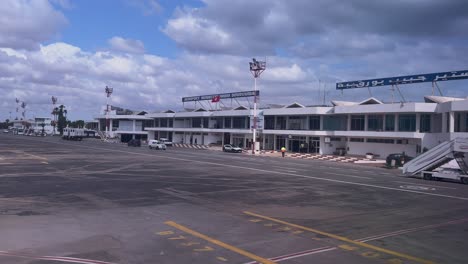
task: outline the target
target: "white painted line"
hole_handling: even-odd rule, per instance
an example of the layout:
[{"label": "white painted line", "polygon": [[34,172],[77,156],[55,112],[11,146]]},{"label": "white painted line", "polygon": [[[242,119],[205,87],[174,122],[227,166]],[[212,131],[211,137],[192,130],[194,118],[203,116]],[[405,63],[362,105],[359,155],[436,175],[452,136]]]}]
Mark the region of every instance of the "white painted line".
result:
[{"label": "white painted line", "polygon": [[170,156],[155,155],[146,153],[142,153],[120,150],[114,149],[93,147],[74,144],[61,143],[57,142],[45,141],[40,141],[47,143],[59,144],[69,146],[74,146],[84,148],[116,152],[125,153],[135,155],[154,157],[191,162],[203,164],[216,165],[218,166],[235,168],[260,172],[277,174],[293,176],[337,183],[347,184],[374,188],[404,192],[424,195],[437,197],[441,197],[460,200],[468,201],[468,197],[465,197],[448,195],[410,190],[384,186],[379,185],[354,182],[325,178],[304,175],[291,173],[268,170],[227,164],[203,161],[194,160],[182,158],[168,157]]},{"label": "white painted line", "polygon": [[397,183],[402,183],[406,184],[415,185],[426,186],[428,187],[439,188],[452,189],[456,190],[457,188],[450,187],[438,186],[434,185],[422,184],[409,182],[399,181],[393,181]]},{"label": "white painted line", "polygon": [[325,173],[334,175],[343,176],[350,177],[359,178],[366,179],[370,179],[372,178],[361,176],[357,176],[344,174],[338,173],[326,172]]}]

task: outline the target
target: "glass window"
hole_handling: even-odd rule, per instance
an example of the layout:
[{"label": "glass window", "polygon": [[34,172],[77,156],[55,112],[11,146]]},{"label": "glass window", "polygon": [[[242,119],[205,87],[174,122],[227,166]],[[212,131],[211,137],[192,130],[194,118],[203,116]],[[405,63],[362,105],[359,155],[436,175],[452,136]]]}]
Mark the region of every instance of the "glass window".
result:
[{"label": "glass window", "polygon": [[160,119],[158,118],[154,120],[154,127],[160,127]]},{"label": "glass window", "polygon": [[364,131],[365,125],[365,116],[363,115],[351,115],[351,130],[358,131]]},{"label": "glass window", "polygon": [[330,131],[343,130],[341,131],[346,130],[347,124],[347,117],[345,116],[323,116],[323,130]]},{"label": "glass window", "polygon": [[414,114],[403,114],[399,115],[399,131],[408,132],[412,132],[416,131],[416,115]]},{"label": "glass window", "polygon": [[375,138],[369,138],[368,137],[367,142],[372,143],[378,143],[393,144],[394,142],[394,140],[393,139],[389,139]]},{"label": "glass window", "polygon": [[368,130],[371,131],[382,131],[383,127],[383,116],[381,115],[368,115]]},{"label": "glass window", "polygon": [[161,120],[160,118],[160,126],[163,127],[167,127],[167,125],[168,123],[166,118],[162,118]]},{"label": "glass window", "polygon": [[203,128],[209,128],[209,118],[203,118]]},{"label": "glass window", "polygon": [[350,138],[350,140],[348,141],[353,142],[364,142],[364,138]]},{"label": "glass window", "polygon": [[246,118],[244,117],[234,117],[233,120],[233,128],[241,129],[245,129],[247,127],[246,124]]},{"label": "glass window", "polygon": [[393,114],[387,114],[385,117],[385,131],[394,131],[395,129],[395,115]]},{"label": "glass window", "polygon": [[202,119],[200,118],[192,118],[192,128],[199,128],[201,127]]},{"label": "glass window", "polygon": [[273,116],[265,116],[264,119],[265,129],[274,129],[274,121],[275,117]]},{"label": "glass window", "polygon": [[301,130],[305,129],[307,121],[307,117],[305,116],[290,116],[288,119],[288,129],[291,130]]},{"label": "glass window", "polygon": [[231,117],[225,117],[224,120],[224,128],[231,128]]},{"label": "glass window", "polygon": [[168,121],[168,127],[173,127],[173,121],[175,121],[171,118],[169,118]]},{"label": "glass window", "polygon": [[309,129],[312,130],[320,130],[320,116],[310,116],[309,125]]},{"label": "glass window", "polygon": [[421,114],[420,119],[420,132],[430,132],[431,128],[431,115],[427,114]]},{"label": "glass window", "polygon": [[286,117],[282,116],[277,116],[276,127],[277,130],[286,130]]}]

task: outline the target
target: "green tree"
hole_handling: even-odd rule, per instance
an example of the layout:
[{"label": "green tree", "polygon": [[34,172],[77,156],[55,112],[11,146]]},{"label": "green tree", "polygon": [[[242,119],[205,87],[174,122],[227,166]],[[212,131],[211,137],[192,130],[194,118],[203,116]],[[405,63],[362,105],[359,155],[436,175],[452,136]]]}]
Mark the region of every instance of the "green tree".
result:
[{"label": "green tree", "polygon": [[64,105],[60,105],[60,106],[53,110],[55,111],[58,117],[57,122],[58,132],[59,130],[60,135],[63,135],[63,129],[66,127],[67,123],[67,118],[66,120],[67,112],[66,108]]}]

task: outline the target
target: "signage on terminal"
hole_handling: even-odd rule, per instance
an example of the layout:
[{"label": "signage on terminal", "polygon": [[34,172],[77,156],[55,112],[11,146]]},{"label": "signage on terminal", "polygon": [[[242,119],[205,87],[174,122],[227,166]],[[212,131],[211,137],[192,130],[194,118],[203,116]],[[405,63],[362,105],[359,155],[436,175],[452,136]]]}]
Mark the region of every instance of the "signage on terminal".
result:
[{"label": "signage on terminal", "polygon": [[200,96],[184,97],[182,98],[182,102],[188,102],[199,101],[210,100],[212,101],[216,96],[216,100],[225,99],[237,98],[244,97],[248,97],[259,96],[259,92],[258,90],[256,91],[247,91],[243,92],[227,93],[220,94],[204,95]]},{"label": "signage on terminal", "polygon": [[341,82],[336,84],[336,89],[338,90],[358,88],[363,88],[383,86],[405,84],[419,83],[426,82],[431,82],[446,81],[455,80],[468,79],[468,69],[463,71],[456,71],[436,73],[424,74],[402,76],[385,78],[375,79],[361,80],[357,81]]}]

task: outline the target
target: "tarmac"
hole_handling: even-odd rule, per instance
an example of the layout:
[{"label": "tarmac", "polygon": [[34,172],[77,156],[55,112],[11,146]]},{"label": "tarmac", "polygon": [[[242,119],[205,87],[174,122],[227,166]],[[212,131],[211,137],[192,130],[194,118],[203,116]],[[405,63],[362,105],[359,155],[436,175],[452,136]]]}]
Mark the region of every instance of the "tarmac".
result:
[{"label": "tarmac", "polygon": [[291,159],[182,148],[170,148],[166,151],[101,142],[96,140],[66,141],[56,137],[34,137],[0,134],[0,264],[45,264],[68,263],[100,264],[149,263],[412,263],[468,263],[468,186],[456,182],[430,181],[402,176],[399,171],[367,166],[326,161]]}]

